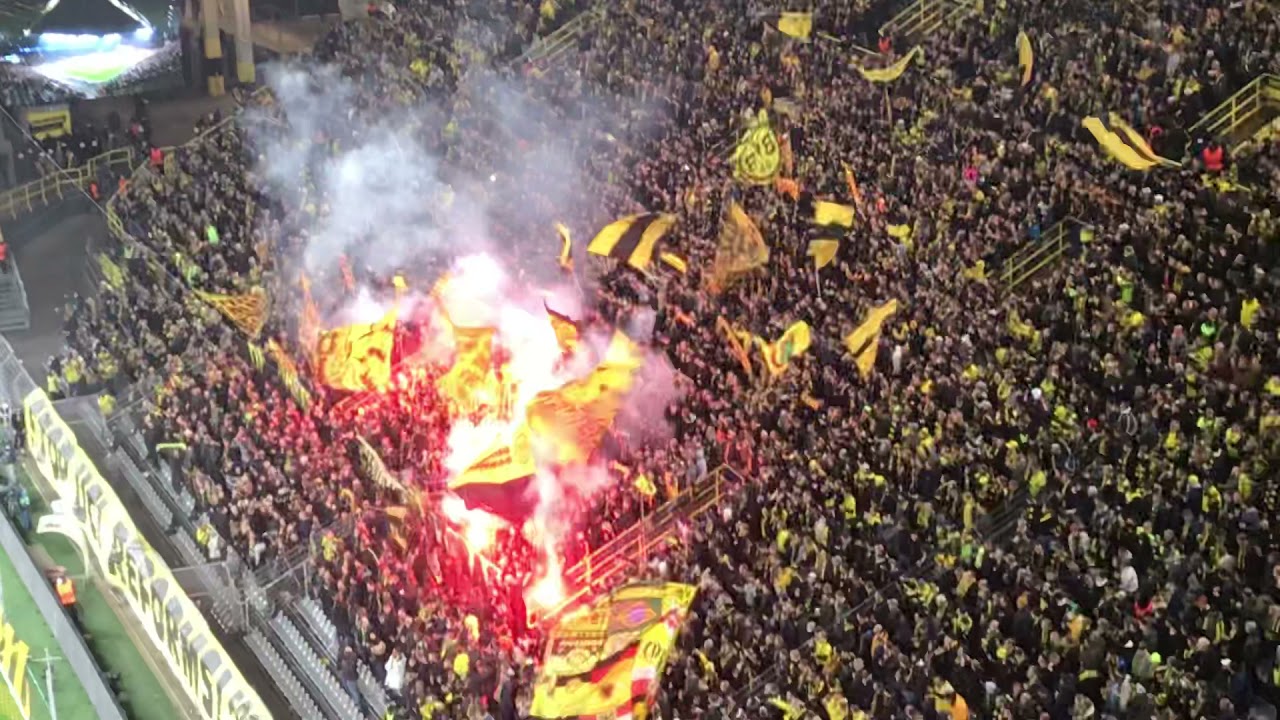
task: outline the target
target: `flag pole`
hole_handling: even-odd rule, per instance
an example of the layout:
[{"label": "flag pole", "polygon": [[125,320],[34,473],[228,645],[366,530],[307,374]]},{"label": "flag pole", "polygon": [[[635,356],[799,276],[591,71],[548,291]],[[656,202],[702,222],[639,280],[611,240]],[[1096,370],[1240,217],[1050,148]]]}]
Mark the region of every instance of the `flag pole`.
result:
[{"label": "flag pole", "polygon": [[818,265],[815,258],[814,267],[814,274],[815,282],[817,289],[818,296],[821,298],[822,296],[822,289]]}]

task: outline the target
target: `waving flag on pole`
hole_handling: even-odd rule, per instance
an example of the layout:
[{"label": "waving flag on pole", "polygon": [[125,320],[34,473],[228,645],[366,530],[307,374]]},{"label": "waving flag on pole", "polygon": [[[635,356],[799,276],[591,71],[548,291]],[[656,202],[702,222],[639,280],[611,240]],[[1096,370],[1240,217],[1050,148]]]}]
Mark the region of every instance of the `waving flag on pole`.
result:
[{"label": "waving flag on pole", "polygon": [[661,213],[643,213],[622,218],[608,225],[599,232],[588,246],[588,252],[600,256],[613,258],[643,272],[647,271],[653,260],[658,243],[667,235],[675,222],[675,216]]}]

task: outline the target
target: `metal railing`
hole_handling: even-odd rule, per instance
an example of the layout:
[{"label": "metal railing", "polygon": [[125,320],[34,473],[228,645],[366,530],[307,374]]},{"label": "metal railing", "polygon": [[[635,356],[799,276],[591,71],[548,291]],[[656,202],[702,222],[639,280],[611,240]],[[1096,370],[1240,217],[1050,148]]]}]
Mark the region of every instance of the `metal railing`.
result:
[{"label": "metal railing", "polygon": [[560,55],[570,50],[585,31],[596,22],[604,18],[605,10],[603,6],[596,6],[579,14],[562,26],[536,42],[515,61],[517,65],[539,62],[552,62]]},{"label": "metal railing", "polygon": [[1231,152],[1250,140],[1257,132],[1265,128],[1280,115],[1280,75],[1264,74],[1256,78],[1202,117],[1188,130],[1189,142],[1205,137],[1220,137],[1226,140]]},{"label": "metal railing", "polygon": [[1025,282],[1058,261],[1079,238],[1078,233],[1086,227],[1084,223],[1069,217],[1055,224],[1045,231],[1040,239],[1032,242],[1021,248],[1008,258],[1001,266],[997,276],[998,284],[1004,293],[1012,292]]},{"label": "metal railing", "polygon": [[879,36],[895,39],[895,44],[905,49],[921,41],[943,27],[952,24],[974,12],[974,3],[955,0],[916,0],[884,24],[879,30]]},{"label": "metal railing", "polygon": [[135,154],[132,148],[125,147],[100,154],[77,166],[51,172],[43,177],[0,193],[0,218],[17,218],[23,214],[32,212],[64,197],[70,192],[82,192],[97,176],[100,169],[106,168],[114,171],[123,168],[127,173],[135,169]]},{"label": "metal railing", "polygon": [[621,533],[568,568],[564,575],[565,585],[577,588],[555,607],[528,619],[530,626],[548,623],[573,607],[589,600],[601,590],[607,590],[629,575],[635,563],[647,561],[653,551],[678,533],[680,523],[691,523],[706,512],[718,507],[728,490],[741,484],[741,476],[729,466],[721,465]]}]

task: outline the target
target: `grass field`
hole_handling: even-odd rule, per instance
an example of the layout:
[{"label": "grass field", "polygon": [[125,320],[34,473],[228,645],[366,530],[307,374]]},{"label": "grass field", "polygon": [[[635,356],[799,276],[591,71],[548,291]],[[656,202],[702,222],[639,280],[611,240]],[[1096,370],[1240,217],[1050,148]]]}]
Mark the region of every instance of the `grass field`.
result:
[{"label": "grass field", "polygon": [[111,51],[90,53],[72,57],[68,57],[39,65],[35,69],[46,76],[59,80],[93,84],[100,84],[110,81],[137,64],[154,54],[153,50],[128,46],[122,46]]},{"label": "grass field", "polygon": [[[164,689],[100,589],[100,581],[91,583],[84,580],[84,569],[77,551],[68,539],[57,535],[46,534],[27,537],[28,543],[42,549],[56,565],[64,566],[76,582],[77,599],[82,611],[83,622],[91,637],[89,645],[101,668],[106,672],[119,674],[124,696],[120,702],[130,720],[172,720],[181,716],[170,700]],[[45,504],[25,473],[20,472],[20,477],[32,495],[33,526],[46,511]],[[92,712],[82,715],[64,713],[59,704],[59,718],[91,718],[95,716]]]},{"label": "grass field", "polygon": [[[0,553],[0,604],[3,608],[5,621],[14,627],[15,635],[29,646],[30,652],[27,667],[27,682],[31,692],[31,720],[51,720],[53,716],[47,694],[46,673],[53,673],[53,702],[58,718],[95,718],[94,709],[86,693],[67,663],[61,660],[62,652],[35,605],[31,595],[21,581],[13,564],[5,553]],[[46,657],[56,658],[50,663],[41,662]]]}]

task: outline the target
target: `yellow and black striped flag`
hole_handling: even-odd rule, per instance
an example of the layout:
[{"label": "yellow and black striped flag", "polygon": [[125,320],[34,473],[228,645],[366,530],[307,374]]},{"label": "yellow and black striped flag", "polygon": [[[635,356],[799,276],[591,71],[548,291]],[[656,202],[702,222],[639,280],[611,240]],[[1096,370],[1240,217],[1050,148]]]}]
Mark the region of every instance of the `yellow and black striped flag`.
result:
[{"label": "yellow and black striped flag", "polygon": [[622,218],[608,225],[599,232],[588,246],[588,252],[600,256],[611,257],[641,271],[647,271],[654,258],[656,246],[668,233],[675,222],[675,215],[659,213],[643,213]]},{"label": "yellow and black striped flag", "polygon": [[854,358],[861,375],[864,379],[870,375],[874,368],[877,357],[881,327],[888,318],[897,312],[898,302],[894,299],[870,310],[861,324],[845,338],[845,346]]}]

